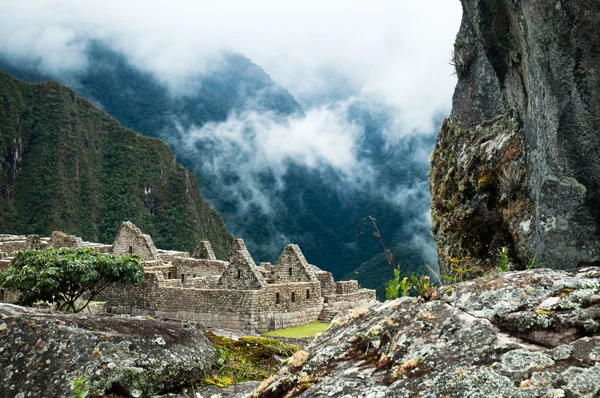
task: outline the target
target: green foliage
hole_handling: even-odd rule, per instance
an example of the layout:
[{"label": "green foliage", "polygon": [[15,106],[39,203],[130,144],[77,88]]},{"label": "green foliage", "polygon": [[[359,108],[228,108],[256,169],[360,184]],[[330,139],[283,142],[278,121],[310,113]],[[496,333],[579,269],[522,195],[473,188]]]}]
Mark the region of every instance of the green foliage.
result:
[{"label": "green foliage", "polygon": [[537,253],[536,251],[533,257],[532,257],[526,266],[527,271],[528,270],[534,269],[537,267],[536,263]]},{"label": "green foliage", "polygon": [[411,277],[415,291],[416,291],[418,296],[425,297],[430,294],[432,289],[435,289],[430,284],[430,279],[428,275],[417,276],[416,274],[412,274]]},{"label": "green foliage", "polygon": [[398,297],[405,297],[410,295],[411,290],[414,290],[417,296],[421,297],[427,300],[433,297],[435,293],[435,287],[430,282],[430,277],[426,275],[418,275],[412,272],[410,279],[412,283],[408,281],[407,277],[402,278],[398,269],[394,269],[395,278],[389,282],[386,291],[386,300],[392,300]]},{"label": "green foliage", "polygon": [[498,258],[498,263],[496,268],[498,272],[506,272],[511,268],[511,264],[508,257],[508,248],[503,246],[499,253]]},{"label": "green foliage", "polygon": [[394,278],[390,281],[386,287],[386,300],[392,300],[399,297],[405,297],[409,295],[413,285],[409,282],[407,277],[400,279],[400,273],[399,269],[394,269]]},{"label": "green foliage", "polygon": [[[0,286],[11,291],[22,291],[18,302],[23,305],[31,305],[38,301],[47,301],[56,304],[59,310],[69,310],[77,312],[85,308],[96,295],[113,283],[141,283],[144,278],[143,259],[136,254],[121,256],[100,253],[92,248],[49,248],[42,250],[28,250],[17,253],[7,269],[0,274]],[[76,301],[83,298],[84,305],[76,309]]]},{"label": "green foliage", "polygon": [[206,333],[216,349],[218,357],[216,367],[211,372],[206,374],[201,384],[211,384],[223,387],[240,382],[265,379],[275,372],[278,362],[274,356],[286,358],[294,354],[300,347],[269,338],[250,336],[243,336],[236,340],[216,335],[208,330]]},{"label": "green foliage", "polygon": [[210,240],[218,257],[223,258],[232,239],[220,217],[200,195],[196,178],[176,162],[167,145],[157,139],[145,137],[128,129],[65,86],[54,82],[31,85],[14,79],[0,71],[0,169],[6,171],[0,174],[0,230],[20,234],[35,234],[48,235],[56,229],[91,241],[111,243],[123,221],[130,220],[151,236],[158,247],[167,249],[192,251],[199,240]]},{"label": "green foliage", "polygon": [[70,383],[75,393],[75,394],[69,396],[69,398],[86,398],[89,394],[91,387],[87,383],[89,378],[82,376],[76,379],[71,381]]},{"label": "green foliage", "polygon": [[451,283],[455,283],[474,278],[484,274],[483,268],[474,262],[470,256],[466,256],[461,258],[455,257],[450,257],[448,260],[448,264],[442,266],[442,273],[441,278]]}]

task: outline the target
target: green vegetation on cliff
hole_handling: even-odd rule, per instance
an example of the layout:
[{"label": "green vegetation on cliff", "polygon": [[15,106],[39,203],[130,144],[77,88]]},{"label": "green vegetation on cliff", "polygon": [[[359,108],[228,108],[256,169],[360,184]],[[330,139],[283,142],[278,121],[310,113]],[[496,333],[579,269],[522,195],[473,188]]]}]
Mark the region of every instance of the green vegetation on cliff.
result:
[{"label": "green vegetation on cliff", "polygon": [[223,257],[231,239],[221,218],[204,200],[200,194],[195,176],[176,162],[168,146],[159,140],[143,136],[125,127],[86,100],[79,98],[73,90],[56,82],[29,84],[13,79],[0,71],[0,232],[25,234],[34,233],[47,235],[56,229],[80,236],[87,240],[111,243],[122,221],[130,220],[152,236],[157,247],[191,251],[200,239],[210,239],[218,256]]}]

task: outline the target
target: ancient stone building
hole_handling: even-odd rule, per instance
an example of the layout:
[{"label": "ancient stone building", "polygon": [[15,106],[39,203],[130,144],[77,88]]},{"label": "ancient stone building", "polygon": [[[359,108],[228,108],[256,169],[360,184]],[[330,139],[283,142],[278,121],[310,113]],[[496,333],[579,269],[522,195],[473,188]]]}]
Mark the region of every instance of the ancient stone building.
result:
[{"label": "ancient stone building", "polygon": [[[197,322],[209,327],[229,328],[252,332],[257,332],[301,325],[317,320],[328,321],[339,312],[376,302],[374,290],[360,289],[356,281],[335,282],[331,274],[307,262],[298,245],[291,244],[286,247],[275,264],[263,263],[259,266],[255,264],[242,239],[235,239],[225,260],[217,260],[209,242],[200,242],[191,258],[187,252],[156,250],[150,235],[145,235],[132,223],[124,221],[110,250],[118,254],[136,253],[145,258],[145,281],[141,284],[127,287],[112,286],[98,298],[105,301],[107,311],[115,313],[140,314]],[[51,240],[47,239],[5,236],[4,243],[11,242],[17,251],[26,249],[29,242],[36,242],[39,247],[48,246]],[[3,242],[0,234],[0,268],[8,266],[9,258],[2,260]],[[75,240],[81,247],[95,244]],[[96,245],[103,253],[108,251],[106,245]]]}]

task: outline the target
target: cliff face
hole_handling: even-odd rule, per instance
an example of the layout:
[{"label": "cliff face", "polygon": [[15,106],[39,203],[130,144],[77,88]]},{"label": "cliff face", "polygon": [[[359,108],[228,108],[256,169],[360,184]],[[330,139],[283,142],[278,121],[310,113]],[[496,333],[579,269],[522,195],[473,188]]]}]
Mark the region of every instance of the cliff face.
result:
[{"label": "cliff face", "polygon": [[600,263],[600,80],[600,39],[598,6],[595,0],[569,1],[495,1],[463,0],[463,20],[454,46],[453,59],[458,80],[454,95],[452,115],[443,122],[432,158],[430,181],[432,196],[432,229],[437,244],[441,271],[457,278],[468,277],[468,271],[483,265],[495,265],[501,247],[506,247],[513,264],[522,268],[535,257],[536,264],[557,268],[569,268]]},{"label": "cliff face", "polygon": [[210,240],[218,255],[224,256],[231,239],[220,216],[201,197],[195,176],[178,164],[167,146],[159,140],[142,136],[128,129],[65,86],[55,82],[28,84],[14,79],[0,71],[0,232],[26,234],[31,233],[48,235],[56,229],[80,236],[87,240],[111,243],[121,223],[129,219],[152,235],[158,245],[165,248],[191,251],[200,240]]}]

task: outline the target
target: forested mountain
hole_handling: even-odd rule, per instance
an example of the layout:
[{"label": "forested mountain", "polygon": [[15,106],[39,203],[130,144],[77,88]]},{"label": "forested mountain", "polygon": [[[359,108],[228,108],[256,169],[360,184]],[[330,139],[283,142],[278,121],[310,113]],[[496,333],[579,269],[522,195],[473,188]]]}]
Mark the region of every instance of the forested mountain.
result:
[{"label": "forested mountain", "polygon": [[49,235],[54,229],[81,236],[87,240],[111,243],[122,221],[131,220],[145,232],[152,235],[158,248],[192,250],[200,239],[209,239],[220,256],[224,256],[231,239],[220,216],[201,197],[195,176],[176,162],[168,146],[157,139],[143,136],[127,128],[64,85],[51,81],[35,84],[29,84],[19,81],[0,71],[0,231],[8,233]]},{"label": "forested mountain", "polygon": [[[346,173],[329,164],[314,164],[285,156],[279,163],[265,156],[264,144],[270,142],[269,131],[275,126],[284,132],[305,121],[307,112],[290,93],[273,81],[262,69],[240,54],[224,53],[212,68],[188,79],[180,90],[170,89],[154,75],[134,66],[125,56],[96,41],[88,45],[88,69],[67,75],[56,76],[127,126],[146,135],[160,138],[167,142],[181,163],[196,174],[203,195],[223,217],[230,231],[244,239],[256,261],[275,261],[282,247],[291,242],[299,244],[308,260],[333,273],[336,277],[358,279],[362,286],[382,289],[390,274],[380,243],[372,234],[372,224],[364,216],[374,216],[387,246],[397,255],[394,264],[401,263],[404,274],[430,272],[422,267],[426,262],[435,268],[435,257],[426,214],[430,208],[427,182],[428,156],[434,145],[435,134],[416,134],[397,139],[388,139],[397,112],[372,98],[353,98],[324,111],[340,114],[347,126],[357,131],[358,148],[354,168]],[[32,66],[0,58],[0,66],[21,78],[36,81],[48,78]],[[311,137],[307,135],[298,145],[306,145],[310,154]],[[271,152],[279,150],[278,144],[272,144]]]}]

